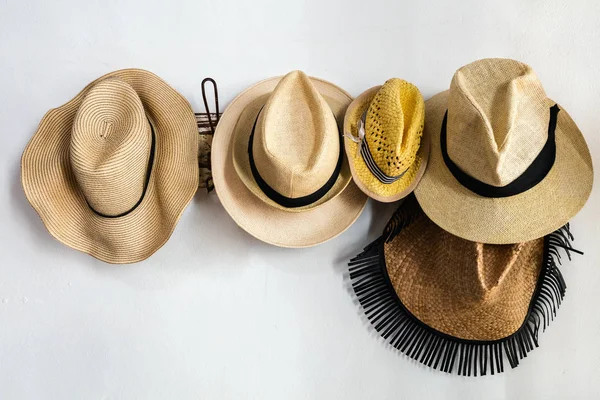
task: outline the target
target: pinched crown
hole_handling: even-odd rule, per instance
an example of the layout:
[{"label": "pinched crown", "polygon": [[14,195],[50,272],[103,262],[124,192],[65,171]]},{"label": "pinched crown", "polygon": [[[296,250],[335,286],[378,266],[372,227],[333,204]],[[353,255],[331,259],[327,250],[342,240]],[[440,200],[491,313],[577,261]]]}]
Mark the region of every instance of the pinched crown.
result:
[{"label": "pinched crown", "polygon": [[398,176],[407,170],[414,162],[419,149],[423,130],[424,114],[424,100],[417,87],[403,80],[396,78],[392,78],[385,83],[376,94],[369,106],[366,116],[365,127],[365,137],[370,151],[378,167],[388,176]]},{"label": "pinched crown", "polygon": [[528,168],[540,152],[548,138],[549,109],[548,100],[541,84],[531,67],[518,61],[507,59],[483,59],[464,66],[455,73],[450,86],[448,110],[447,135],[447,151],[449,156],[456,165],[467,174],[487,184],[495,186],[504,186],[512,182]]}]

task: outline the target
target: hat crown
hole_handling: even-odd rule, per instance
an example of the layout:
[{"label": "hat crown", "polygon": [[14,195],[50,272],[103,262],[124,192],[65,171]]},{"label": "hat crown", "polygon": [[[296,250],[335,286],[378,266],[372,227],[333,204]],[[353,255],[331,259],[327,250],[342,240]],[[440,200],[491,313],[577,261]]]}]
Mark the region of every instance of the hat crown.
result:
[{"label": "hat crown", "polygon": [[367,111],[365,126],[365,138],[376,165],[388,176],[398,176],[407,170],[414,162],[420,146],[424,120],[424,100],[417,87],[403,80],[396,78],[391,78],[381,87],[371,102]]},{"label": "hat crown", "polygon": [[478,242],[473,242],[475,245],[475,249],[477,256],[477,275],[478,281],[485,296],[493,294],[496,289],[500,287],[504,279],[511,269],[518,258],[524,243],[508,244],[502,245],[486,244]]},{"label": "hat crown", "polygon": [[109,78],[94,85],[86,94],[77,112],[73,123],[70,150],[71,167],[79,187],[89,205],[96,211],[104,215],[113,216],[127,212],[139,201],[143,194],[152,142],[151,128],[142,103],[135,90],[127,83],[117,78]]},{"label": "hat crown", "polygon": [[453,77],[450,88],[448,108],[447,137],[447,151],[452,161],[465,172],[480,181],[493,186],[504,186],[512,182],[525,171],[540,152],[547,140],[548,135],[549,107],[545,91],[533,70],[526,64],[511,59],[484,59],[469,64],[459,69]]},{"label": "hat crown", "polygon": [[473,302],[483,302],[493,297],[495,293],[503,287],[503,282],[520,256],[525,243],[508,244],[500,245],[468,241],[457,237],[444,231],[439,237],[435,250],[445,256],[445,263],[438,268],[446,268],[451,264],[459,275],[452,283],[456,285],[455,290],[460,291],[465,296],[469,296]]},{"label": "hat crown", "polygon": [[263,107],[256,125],[253,146],[253,157],[258,171],[267,184],[279,193],[287,197],[294,198],[305,196],[315,192],[325,184],[335,171],[340,152],[340,135],[335,117],[330,107],[305,73],[295,70],[282,78]]}]

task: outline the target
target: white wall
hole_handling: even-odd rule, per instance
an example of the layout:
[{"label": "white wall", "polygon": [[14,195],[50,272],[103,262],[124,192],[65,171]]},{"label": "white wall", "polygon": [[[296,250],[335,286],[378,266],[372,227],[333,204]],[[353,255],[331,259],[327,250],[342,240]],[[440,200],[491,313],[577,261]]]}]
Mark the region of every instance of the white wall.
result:
[{"label": "white wall", "polygon": [[200,81],[210,75],[219,81],[223,106],[252,82],[297,68],[334,82],[355,95],[395,75],[416,83],[427,97],[446,88],[455,69],[475,59],[492,56],[517,58],[535,67],[549,95],[567,109],[585,134],[596,164],[600,169],[600,3],[596,1],[502,0],[493,5],[480,1],[279,0],[229,1],[208,0],[148,1],[48,1],[2,0],[0,12],[0,399],[299,399],[504,398],[583,399],[600,398],[600,303],[599,192],[595,189],[585,209],[572,221],[577,247],[587,252],[562,268],[570,288],[556,320],[541,337],[541,347],[530,354],[519,367],[500,376],[469,379],[430,370],[387,347],[366,323],[345,281],[346,261],[380,232],[392,208],[372,203],[351,230],[329,243],[307,250],[285,250],[262,244],[238,228],[222,208],[216,196],[202,193],[190,204],[170,241],[150,259],[136,265],[110,266],[53,241],[23,195],[19,179],[21,153],[46,111],[69,100],[87,83],[106,72],[125,67],[139,67],[155,72],[188,98],[197,111],[201,109]]}]

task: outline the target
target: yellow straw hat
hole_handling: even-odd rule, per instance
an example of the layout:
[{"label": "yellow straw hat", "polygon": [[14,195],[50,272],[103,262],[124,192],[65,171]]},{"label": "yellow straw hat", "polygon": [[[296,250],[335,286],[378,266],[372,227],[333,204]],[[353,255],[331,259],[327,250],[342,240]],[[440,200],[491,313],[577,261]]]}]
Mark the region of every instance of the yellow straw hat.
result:
[{"label": "yellow straw hat", "polygon": [[570,252],[580,252],[571,248],[570,242],[573,238],[567,225],[545,237],[522,243],[497,245],[468,241],[455,236],[438,227],[421,211],[414,197],[410,195],[398,209],[384,230],[384,234],[350,262],[350,276],[354,290],[370,321],[378,332],[393,346],[410,357],[428,366],[447,372],[457,371],[461,375],[483,375],[503,372],[505,360],[513,369],[526,354],[537,347],[540,328],[545,329],[564,297],[566,285],[556,263],[560,261],[559,249],[563,249],[570,258]]},{"label": "yellow straw hat", "polygon": [[405,197],[414,190],[426,168],[429,150],[428,137],[422,137],[425,110],[423,97],[417,87],[401,79],[394,78],[389,80],[382,86],[376,86],[364,92],[351,103],[346,113],[344,121],[345,147],[354,180],[361,190],[373,199],[384,202],[393,202]]},{"label": "yellow straw hat", "polygon": [[47,112],[23,154],[21,164],[21,180],[27,198],[51,234],[58,240],[68,246],[110,263],[130,263],[140,261],[150,256],[168,240],[180,216],[198,188],[197,133],[195,118],[189,103],[164,81],[150,72],[134,69],[128,69],[110,73],[90,83],[73,99],[64,105]]},{"label": "yellow straw hat", "polygon": [[295,71],[283,77],[271,78],[256,84],[242,93],[227,107],[218,124],[212,146],[212,171],[215,188],[222,204],[239,226],[260,240],[283,247],[308,247],[324,242],[345,231],[358,217],[363,209],[367,199],[352,182],[351,174],[342,150],[342,138],[338,126],[351,99],[347,93],[331,83],[306,76],[303,72]]},{"label": "yellow straw hat", "polygon": [[549,99],[531,67],[515,60],[505,59],[483,59],[460,68],[454,75],[449,89],[426,101],[425,135],[430,137],[431,145],[428,167],[415,193],[423,210],[437,225],[455,235],[469,240],[487,243],[503,244],[527,241],[547,235],[567,223],[585,204],[592,188],[593,178],[592,160],[583,135],[567,112],[553,100]]}]

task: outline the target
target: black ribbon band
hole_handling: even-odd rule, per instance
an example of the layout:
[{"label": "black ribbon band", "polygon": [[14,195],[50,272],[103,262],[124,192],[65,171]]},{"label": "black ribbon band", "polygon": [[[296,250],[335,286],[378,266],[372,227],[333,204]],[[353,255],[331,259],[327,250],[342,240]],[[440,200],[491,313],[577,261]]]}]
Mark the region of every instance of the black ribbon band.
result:
[{"label": "black ribbon band", "polygon": [[290,208],[296,208],[309,205],[321,199],[334,185],[338,177],[341,170],[343,158],[343,140],[341,135],[339,135],[339,154],[336,166],[331,176],[323,186],[316,191],[308,195],[296,198],[287,197],[281,194],[267,184],[262,177],[256,167],[253,155],[253,142],[256,125],[261,112],[259,112],[254,123],[251,134],[249,139],[248,150],[249,159],[251,171],[254,178],[259,187],[267,197],[283,207]]},{"label": "black ribbon band", "polygon": [[[402,178],[409,168],[405,169],[403,172],[398,175],[392,176],[386,174],[377,164],[374,159],[368,144],[365,133],[361,140],[359,145],[360,149],[360,153],[367,167],[372,174],[381,182],[385,184],[391,184]],[[363,130],[365,130],[366,124],[366,117],[368,109],[363,113],[361,118]]]},{"label": "black ribbon band", "polygon": [[381,183],[386,184],[391,184],[397,181],[403,177],[409,168],[405,169],[403,172],[398,175],[394,176],[390,176],[384,173],[379,167],[376,163],[371,152],[367,142],[366,138],[364,138],[361,144],[361,148],[360,153],[362,157],[365,164],[369,170]]},{"label": "black ribbon band", "polygon": [[447,118],[447,110],[444,117],[441,128],[440,141],[442,156],[447,167],[460,184],[480,196],[492,198],[500,198],[507,197],[522,193],[530,189],[543,180],[551,169],[555,161],[556,155],[555,130],[557,121],[557,115],[560,110],[556,104],[550,108],[550,117],[548,127],[548,136],[545,144],[541,151],[526,170],[517,178],[513,182],[501,187],[493,186],[480,181],[464,172],[452,161],[447,152],[446,130]]},{"label": "black ribbon band", "polygon": [[156,144],[155,132],[152,124],[149,120],[149,124],[151,128],[152,137],[151,146],[146,173],[145,181],[143,189],[141,196],[134,206],[128,210],[120,214],[116,215],[107,215],[99,212],[92,207],[86,199],[88,206],[94,213],[102,217],[107,218],[117,218],[122,217],[132,212],[140,205],[144,198],[148,187],[151,174],[152,170],[155,153],[155,142]]}]

